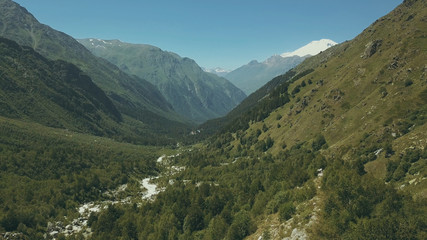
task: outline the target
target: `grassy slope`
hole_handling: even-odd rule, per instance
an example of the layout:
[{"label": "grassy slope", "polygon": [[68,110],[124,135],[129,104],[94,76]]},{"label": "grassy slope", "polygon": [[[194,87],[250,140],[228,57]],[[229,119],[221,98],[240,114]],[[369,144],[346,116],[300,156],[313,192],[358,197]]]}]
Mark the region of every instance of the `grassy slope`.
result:
[{"label": "grassy slope", "polygon": [[[250,128],[242,134],[248,136],[253,135],[265,125],[269,129],[259,135],[259,140],[274,139],[274,145],[267,151],[275,155],[281,154],[283,148],[289,149],[295,145],[313,142],[319,134],[324,136],[329,147],[322,152],[328,158],[341,158],[346,162],[352,163],[360,159],[365,164],[364,169],[377,179],[389,181],[386,177],[389,173],[388,166],[394,162],[403,164],[405,154],[426,148],[427,144],[427,89],[425,60],[427,56],[426,19],[427,7],[424,1],[407,1],[388,15],[378,20],[352,41],[347,42],[309,59],[294,69],[297,73],[313,67],[315,71],[289,85],[289,93],[299,85],[301,91],[293,95],[289,103],[275,110],[264,121],[251,124]],[[395,170],[391,183],[421,202],[427,198],[426,185],[427,167],[424,160],[409,165],[409,170],[398,178]],[[375,53],[369,57],[365,56],[369,43],[376,40],[382,40],[381,44]],[[376,157],[374,151],[382,149]],[[387,149],[392,149],[391,154],[387,153]],[[241,145],[236,141],[234,147]]]}]

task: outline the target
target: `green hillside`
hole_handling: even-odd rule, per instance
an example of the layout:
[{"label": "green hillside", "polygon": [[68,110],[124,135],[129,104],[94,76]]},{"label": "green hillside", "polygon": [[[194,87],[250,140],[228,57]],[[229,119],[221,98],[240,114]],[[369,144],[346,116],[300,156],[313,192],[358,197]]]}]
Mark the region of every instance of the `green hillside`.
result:
[{"label": "green hillside", "polygon": [[117,40],[83,39],[78,41],[96,55],[106,59],[117,66],[122,70],[126,72],[137,76],[148,81],[157,87],[178,113],[189,118],[198,123],[204,122],[206,120],[223,116],[238,104],[246,97],[244,93],[227,80],[212,74],[204,72],[194,61],[188,58],[183,58],[174,53],[165,51],[153,46],[142,44],[135,44],[125,43]]},{"label": "green hillside", "polygon": [[0,82],[1,86],[0,95],[1,102],[0,115],[12,118],[25,119],[53,127],[70,129],[100,135],[110,135],[114,133],[113,127],[117,127],[122,120],[122,116],[105,93],[94,84],[90,78],[73,65],[62,61],[50,61],[40,55],[30,48],[21,46],[10,40],[0,38]]},{"label": "green hillside", "polygon": [[[132,118],[132,124],[138,121],[150,127],[144,127],[152,132],[161,132],[162,128],[174,127],[169,130],[179,129],[184,132],[186,122],[185,118],[173,111],[172,107],[156,88],[148,82],[133,76],[128,75],[112,64],[105,60],[97,57],[92,54],[83,46],[71,37],[38,22],[36,18],[32,15],[24,8],[10,0],[0,0],[0,36],[16,41],[18,44],[31,47],[44,56],[52,60],[63,60],[74,64],[89,76],[95,84],[101,88],[113,102],[119,112]],[[153,127],[147,124],[158,123],[160,127],[153,124]],[[123,119],[127,122],[127,117]]]}]

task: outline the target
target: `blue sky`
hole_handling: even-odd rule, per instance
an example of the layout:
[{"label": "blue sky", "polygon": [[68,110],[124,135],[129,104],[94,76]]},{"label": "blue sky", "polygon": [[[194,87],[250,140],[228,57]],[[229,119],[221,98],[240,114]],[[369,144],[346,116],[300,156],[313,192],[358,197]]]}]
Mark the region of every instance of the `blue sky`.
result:
[{"label": "blue sky", "polygon": [[150,44],[195,60],[200,66],[209,68],[220,67],[228,69],[234,69],[254,59],[261,61],[275,54],[292,51],[312,41],[327,38],[339,42],[352,39],[375,20],[391,11],[403,1],[401,0],[247,0],[150,0],[89,0],[60,1],[56,0],[16,0],[16,2],[28,9],[39,21],[76,38],[84,38],[119,39],[126,42]]}]

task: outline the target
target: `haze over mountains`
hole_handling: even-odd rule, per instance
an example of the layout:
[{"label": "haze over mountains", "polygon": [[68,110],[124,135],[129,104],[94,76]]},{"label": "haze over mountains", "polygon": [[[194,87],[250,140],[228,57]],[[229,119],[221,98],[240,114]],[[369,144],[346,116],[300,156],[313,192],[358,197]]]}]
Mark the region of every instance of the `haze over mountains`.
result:
[{"label": "haze over mountains", "polygon": [[101,40],[92,38],[79,40],[80,43],[90,50],[93,54],[106,59],[119,67],[123,71],[146,80],[155,85],[170,103],[177,112],[198,123],[202,123],[206,120],[223,116],[239,103],[246,97],[244,93],[227,80],[210,73],[204,72],[193,59],[183,58],[174,53],[161,50],[160,48],[144,44],[135,44],[125,43],[118,40]]},{"label": "haze over mountains", "polygon": [[317,54],[336,44],[334,41],[327,39],[323,39],[316,41],[314,41],[292,52],[283,53],[279,55],[275,55],[262,62],[254,60],[245,65],[238,68],[226,74],[224,77],[230,80],[234,84],[241,89],[248,95],[249,95],[258,89],[273,78],[286,72],[300,63],[306,58]]}]

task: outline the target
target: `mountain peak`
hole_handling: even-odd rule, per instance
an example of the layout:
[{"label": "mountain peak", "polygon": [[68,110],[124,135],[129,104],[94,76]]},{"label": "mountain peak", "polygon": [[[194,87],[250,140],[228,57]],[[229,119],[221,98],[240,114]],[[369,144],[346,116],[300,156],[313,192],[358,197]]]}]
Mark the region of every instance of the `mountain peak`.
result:
[{"label": "mountain peak", "polygon": [[286,58],[284,57],[298,56],[302,57],[308,55],[316,55],[322,51],[326,50],[328,48],[337,44],[337,43],[329,39],[322,39],[317,41],[313,41],[306,45],[292,52],[286,52],[281,54],[280,56]]}]

